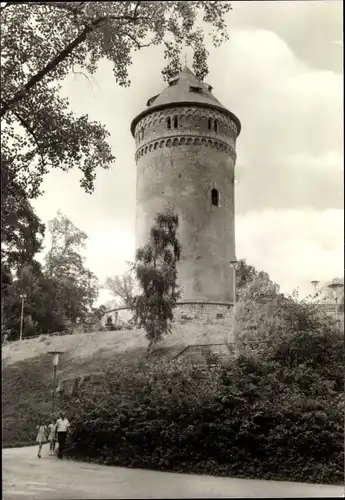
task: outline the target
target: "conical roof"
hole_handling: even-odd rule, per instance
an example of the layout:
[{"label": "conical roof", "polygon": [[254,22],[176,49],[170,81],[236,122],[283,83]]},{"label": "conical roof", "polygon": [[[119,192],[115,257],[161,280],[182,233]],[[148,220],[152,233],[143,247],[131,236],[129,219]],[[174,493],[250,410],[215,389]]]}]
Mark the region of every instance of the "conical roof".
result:
[{"label": "conical roof", "polygon": [[239,119],[219,102],[212,93],[212,87],[204,82],[199,81],[189,68],[186,65],[176,78],[169,81],[169,86],[164,89],[162,93],[147,100],[147,108],[132,121],[131,127],[131,131],[134,136],[136,123],[146,115],[154,111],[167,107],[172,107],[178,105],[187,105],[192,104],[198,106],[215,108],[226,113],[236,124],[239,135],[241,126]]}]

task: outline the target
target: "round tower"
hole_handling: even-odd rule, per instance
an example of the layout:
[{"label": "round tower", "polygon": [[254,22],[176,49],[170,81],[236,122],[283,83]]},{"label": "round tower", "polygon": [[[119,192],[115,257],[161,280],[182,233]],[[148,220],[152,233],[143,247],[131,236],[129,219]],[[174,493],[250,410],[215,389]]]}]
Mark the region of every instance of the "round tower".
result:
[{"label": "round tower", "polygon": [[169,86],[160,94],[149,99],[145,110],[132,121],[131,130],[136,142],[137,186],[136,201],[136,247],[140,248],[147,242],[148,234],[157,213],[162,212],[169,206],[179,215],[179,237],[182,249],[181,258],[178,268],[178,281],[182,291],[181,302],[192,304],[212,304],[229,308],[233,302],[233,272],[228,264],[235,256],[234,199],[234,168],[236,159],[235,144],[241,128],[239,119],[222,105],[213,95],[211,86],[199,81],[186,66],[177,77],[169,82]]}]

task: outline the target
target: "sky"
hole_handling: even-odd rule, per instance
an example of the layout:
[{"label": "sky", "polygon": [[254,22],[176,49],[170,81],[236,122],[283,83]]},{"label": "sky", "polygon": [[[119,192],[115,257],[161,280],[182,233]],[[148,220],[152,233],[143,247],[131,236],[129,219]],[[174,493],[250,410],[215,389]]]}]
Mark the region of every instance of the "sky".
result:
[{"label": "sky", "polygon": [[[237,258],[243,258],[258,269],[266,271],[286,294],[298,287],[302,295],[312,292],[311,280],[329,281],[336,276],[343,276],[344,258],[343,149],[343,58],[342,1],[232,2],[233,9],[227,17],[229,41],[218,49],[206,44],[210,53],[208,82],[213,86],[213,93],[222,104],[238,116],[242,124],[242,130],[237,142],[235,219]],[[125,89],[118,86],[113,78],[111,64],[106,61],[102,62],[96,75],[89,81],[81,75],[72,75],[65,83],[63,92],[70,100],[72,110],[79,114],[88,113],[90,119],[102,122],[111,133],[110,142],[116,160],[110,170],[99,170],[93,195],[85,194],[79,184],[80,176],[78,171],[66,173],[56,170],[46,176],[43,185],[44,195],[34,202],[36,211],[44,223],[53,218],[59,209],[89,236],[85,261],[103,285],[106,277],[124,273],[134,253],[136,167],[134,158],[135,145],[129,129],[132,119],[144,109],[148,98],[161,92],[166,87],[160,74],[164,63],[162,48],[148,48],[133,54],[133,64],[130,69],[131,87]],[[104,289],[100,295],[100,304],[110,297]],[[191,58],[187,51],[187,64],[191,65]]]}]

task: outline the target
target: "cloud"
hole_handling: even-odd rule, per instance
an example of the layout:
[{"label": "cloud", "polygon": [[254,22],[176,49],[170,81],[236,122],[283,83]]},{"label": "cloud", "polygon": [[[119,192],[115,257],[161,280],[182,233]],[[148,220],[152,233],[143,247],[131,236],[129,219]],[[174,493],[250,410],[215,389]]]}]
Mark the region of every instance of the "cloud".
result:
[{"label": "cloud", "polygon": [[[236,113],[242,123],[242,131],[237,144],[238,158],[235,176],[239,182],[237,196],[237,212],[241,213],[252,209],[311,207],[318,209],[343,206],[342,171],[342,77],[334,72],[311,69],[295,57],[285,42],[273,33],[261,30],[238,30],[233,32],[231,41],[212,54],[212,79],[217,95],[222,103]],[[222,60],[228,60],[229,64],[223,67],[218,63]]]},{"label": "cloud", "polygon": [[262,270],[268,272],[273,280],[280,284],[283,292],[288,292],[299,286],[302,293],[307,294],[311,292],[310,281],[314,279],[322,281],[327,281],[343,273],[344,250],[343,246],[344,236],[344,215],[343,210],[330,209],[320,212],[307,209],[303,210],[267,210],[259,212],[251,212],[236,217],[236,240],[238,258],[246,258],[247,262]]},{"label": "cloud", "polygon": [[229,29],[231,34],[233,30],[238,28],[261,29],[273,32],[286,42],[298,59],[316,69],[323,69],[335,71],[342,74],[343,70],[342,42],[343,38],[343,4],[339,1],[314,2],[302,1],[297,2],[285,1],[276,2],[268,1],[253,2],[243,1],[236,1],[233,5],[233,9],[228,18]]},{"label": "cloud", "polygon": [[124,274],[128,269],[126,261],[133,261],[135,246],[134,234],[130,232],[122,231],[117,230],[116,223],[100,232],[96,230],[89,235],[87,258],[87,263],[93,270],[99,278],[101,285],[104,285],[106,277],[111,276]]}]

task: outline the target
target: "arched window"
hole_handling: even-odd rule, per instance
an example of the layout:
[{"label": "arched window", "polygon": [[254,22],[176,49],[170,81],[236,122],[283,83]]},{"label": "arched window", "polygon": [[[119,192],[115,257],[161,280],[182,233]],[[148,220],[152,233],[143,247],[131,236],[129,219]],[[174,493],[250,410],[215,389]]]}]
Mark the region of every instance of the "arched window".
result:
[{"label": "arched window", "polygon": [[219,191],[216,189],[212,189],[211,193],[211,197],[212,205],[215,206],[219,206]]},{"label": "arched window", "polygon": [[212,128],[212,120],[213,119],[209,118],[208,123],[208,129],[211,130]]},{"label": "arched window", "polygon": [[215,132],[218,132],[218,122],[217,118],[214,122],[214,128]]},{"label": "arched window", "polygon": [[178,128],[178,117],[176,116],[174,116],[174,128]]},{"label": "arched window", "polygon": [[167,119],[167,128],[170,129],[171,129],[171,119],[169,116]]}]

